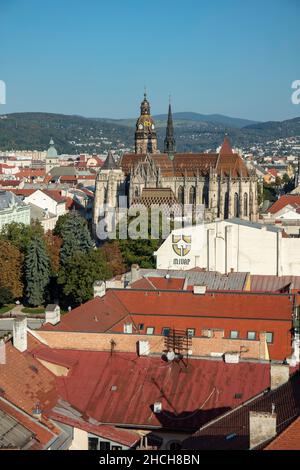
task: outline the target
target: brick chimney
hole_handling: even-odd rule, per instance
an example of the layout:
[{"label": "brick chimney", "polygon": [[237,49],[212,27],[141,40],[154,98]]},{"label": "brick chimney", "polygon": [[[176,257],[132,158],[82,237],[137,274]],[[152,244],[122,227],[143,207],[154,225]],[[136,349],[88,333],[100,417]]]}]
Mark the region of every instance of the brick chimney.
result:
[{"label": "brick chimney", "polygon": [[250,440],[250,450],[260,445],[276,436],[277,414],[273,411],[272,413],[262,412],[258,412],[250,411],[249,416]]},{"label": "brick chimney", "polygon": [[13,328],[13,346],[21,352],[23,352],[27,350],[27,317],[21,317],[21,316],[14,319]]},{"label": "brick chimney", "polygon": [[289,367],[288,365],[280,364],[271,364],[270,368],[271,380],[271,390],[275,390],[276,389],[287,382],[288,382],[289,378]]}]

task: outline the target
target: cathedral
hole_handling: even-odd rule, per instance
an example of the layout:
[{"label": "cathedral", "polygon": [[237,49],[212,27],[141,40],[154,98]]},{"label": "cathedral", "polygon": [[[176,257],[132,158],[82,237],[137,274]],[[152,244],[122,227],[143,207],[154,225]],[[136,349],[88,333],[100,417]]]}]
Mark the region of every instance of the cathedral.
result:
[{"label": "cathedral", "polygon": [[135,141],[135,153],[124,153],[117,163],[110,151],[97,177],[96,181],[93,223],[94,231],[99,219],[99,210],[105,204],[111,207],[117,207],[120,196],[127,196],[128,205],[142,203],[148,207],[152,204],[166,204],[170,205],[179,204],[203,205],[205,209],[205,221],[222,220],[235,217],[256,222],[258,215],[257,188],[257,177],[254,171],[250,171],[246,166],[241,156],[234,152],[226,136],[219,151],[215,153],[177,153],[172,116],[171,103],[169,107],[163,154],[158,149],[155,123],[151,115],[149,102],[145,93],[140,109],[140,115],[136,122]]}]

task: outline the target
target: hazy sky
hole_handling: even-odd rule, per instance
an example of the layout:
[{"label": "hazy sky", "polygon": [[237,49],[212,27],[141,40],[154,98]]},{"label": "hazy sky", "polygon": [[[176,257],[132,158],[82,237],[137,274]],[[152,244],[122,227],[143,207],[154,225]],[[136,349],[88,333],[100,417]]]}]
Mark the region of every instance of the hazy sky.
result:
[{"label": "hazy sky", "polygon": [[168,96],[171,92],[174,111],[192,111],[206,114],[217,113],[258,120],[278,120],[300,116],[300,107],[291,103],[291,83],[300,78],[300,0],[50,0],[0,0],[0,79],[7,83],[7,105],[0,105],[0,113],[28,111],[40,111],[114,118],[135,117],[146,85],[154,114],[167,112]]}]

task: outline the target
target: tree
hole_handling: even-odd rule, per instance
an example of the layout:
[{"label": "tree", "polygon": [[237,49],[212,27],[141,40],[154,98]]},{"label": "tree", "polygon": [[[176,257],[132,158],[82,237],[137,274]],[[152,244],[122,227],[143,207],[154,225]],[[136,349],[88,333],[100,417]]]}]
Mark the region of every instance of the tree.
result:
[{"label": "tree", "polygon": [[1,307],[6,304],[13,302],[13,296],[11,291],[9,288],[2,286],[0,286],[0,307]]},{"label": "tree", "polygon": [[45,297],[45,289],[49,283],[50,275],[50,261],[46,251],[44,242],[40,237],[35,236],[30,243],[28,247],[28,252],[25,259],[25,273],[27,286],[26,291],[28,303],[33,306],[38,306],[43,304]]},{"label": "tree", "polygon": [[0,287],[8,288],[14,298],[18,298],[22,297],[23,293],[22,272],[23,262],[24,258],[19,249],[6,240],[0,239]]},{"label": "tree", "polygon": [[52,275],[57,275],[59,271],[60,265],[60,252],[62,244],[62,240],[58,235],[54,235],[52,231],[49,230],[45,235],[44,237],[46,249],[48,255],[50,260],[51,268]]},{"label": "tree", "polygon": [[59,218],[55,227],[54,234],[59,236],[63,241],[61,252],[61,261],[63,265],[68,258],[72,256],[76,251],[80,251],[87,254],[91,250],[93,245],[91,237],[87,227],[86,221],[78,214],[75,212],[71,212],[64,215]]},{"label": "tree", "polygon": [[93,283],[97,280],[104,280],[110,278],[112,274],[105,261],[102,251],[98,249],[96,250],[91,250],[87,255],[81,251],[75,251],[71,256],[66,259],[65,263],[61,268],[58,279],[59,284],[63,285],[63,293],[68,297],[67,299],[72,306],[77,305],[87,301],[93,297]]},{"label": "tree", "polygon": [[22,223],[13,222],[4,226],[1,231],[0,235],[0,239],[9,241],[13,245],[17,247],[23,254],[26,254],[29,245],[34,236],[38,236],[42,238],[44,234],[43,229],[41,225],[38,221],[36,221],[30,225],[26,225]]},{"label": "tree", "polygon": [[124,264],[122,255],[119,244],[118,242],[114,240],[115,241],[110,241],[104,244],[100,249],[102,252],[105,262],[108,264],[113,276],[119,275],[125,272],[125,266]]}]

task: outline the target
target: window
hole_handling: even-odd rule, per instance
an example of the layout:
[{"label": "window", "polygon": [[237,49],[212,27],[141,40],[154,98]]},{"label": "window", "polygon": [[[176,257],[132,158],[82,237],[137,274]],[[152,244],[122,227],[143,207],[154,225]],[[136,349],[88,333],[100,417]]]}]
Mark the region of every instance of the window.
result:
[{"label": "window", "polygon": [[233,339],[238,339],[239,335],[239,332],[236,330],[231,330],[230,333],[230,338]]},{"label": "window", "polygon": [[234,217],[239,217],[239,197],[238,193],[235,193],[234,196]]},{"label": "window", "polygon": [[170,332],[170,328],[166,327],[167,328],[162,328],[162,335],[165,336],[169,336]]},{"label": "window", "polygon": [[141,324],[141,322],[138,326],[138,329],[141,330],[139,331],[144,330],[144,324]]},{"label": "window", "polygon": [[146,333],[147,335],[151,335],[154,334],[155,328],[153,327],[147,327]]},{"label": "window", "polygon": [[247,339],[250,340],[255,340],[256,338],[256,332],[252,331],[249,331],[247,334]]},{"label": "window", "polygon": [[178,200],[180,204],[184,204],[184,189],[181,185],[178,189]]},{"label": "window", "polygon": [[189,338],[190,336],[190,338],[195,336],[195,330],[194,328],[190,328],[186,330],[186,333]]},{"label": "window", "polygon": [[88,450],[98,450],[98,443],[99,439],[98,438],[90,437],[88,439]]},{"label": "window", "polygon": [[269,343],[273,343],[273,332],[266,332],[266,342]]},{"label": "window", "polygon": [[244,193],[244,216],[248,216],[248,194],[246,193]]},{"label": "window", "polygon": [[196,189],[193,185],[190,189],[189,194],[189,204],[195,204],[196,202]]},{"label": "window", "polygon": [[108,441],[100,441],[100,450],[106,451],[110,450],[110,442]]},{"label": "window", "polygon": [[125,323],[124,326],[124,333],[129,334],[133,333],[132,332],[132,324],[130,323]]}]

